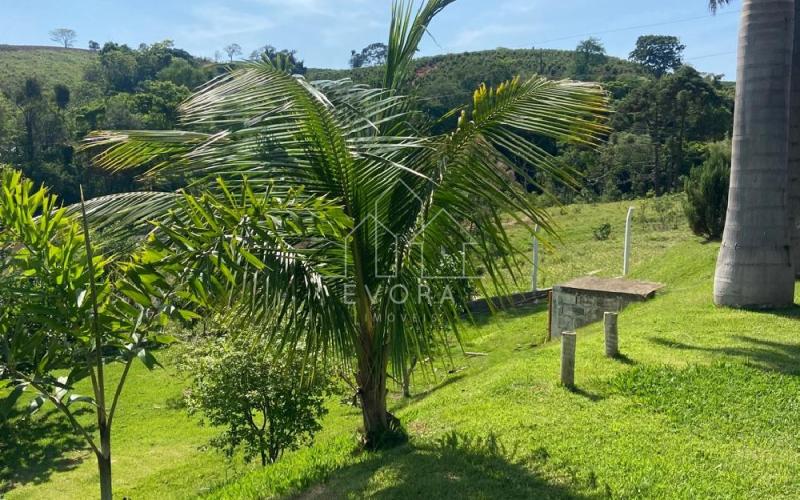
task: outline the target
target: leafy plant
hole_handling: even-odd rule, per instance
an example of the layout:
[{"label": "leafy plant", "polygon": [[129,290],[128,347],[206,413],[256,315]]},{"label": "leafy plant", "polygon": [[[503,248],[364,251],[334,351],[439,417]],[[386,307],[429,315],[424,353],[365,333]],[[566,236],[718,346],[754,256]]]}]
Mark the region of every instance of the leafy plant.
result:
[{"label": "leafy plant", "polygon": [[599,241],[603,241],[608,240],[611,234],[612,230],[612,225],[609,223],[604,223],[597,227],[593,228],[593,234],[595,239]]},{"label": "leafy plant", "polygon": [[221,434],[212,439],[212,444],[232,457],[237,449],[243,448],[245,460],[249,461],[259,455],[262,466],[276,462],[286,450],[294,450],[311,442],[315,433],[321,429],[320,419],[328,412],[324,405],[328,384],[324,372],[317,370],[299,353],[288,355],[247,334],[201,342],[187,354],[183,368],[191,374],[192,384],[186,395],[187,406],[192,413],[200,413],[213,426],[226,428]]},{"label": "leafy plant", "polygon": [[[499,248],[509,256],[514,250],[501,221],[501,214],[514,214],[527,225],[552,230],[546,214],[507,172],[530,181],[525,165],[535,165],[540,173],[574,185],[571,174],[557,167],[535,140],[536,136],[593,146],[606,136],[607,97],[597,85],[514,78],[492,89],[482,84],[474,93],[472,109],[452,111],[458,118],[443,135],[414,119],[414,101],[403,96],[417,46],[433,17],[453,0],[429,0],[415,13],[410,3],[398,2],[394,5],[382,90],[342,81],[308,82],[262,62],[242,65],[204,87],[181,107],[183,131],[97,132],[87,146],[97,148],[96,164],[114,172],[146,167],[144,177],[154,181],[167,177],[188,179],[186,198],[169,193],[132,193],[93,200],[88,204],[98,228],[128,220],[131,228],[145,229],[142,221],[159,220],[157,236],[193,274],[194,288],[213,295],[208,302],[233,321],[256,321],[266,329],[266,341],[301,347],[314,356],[333,354],[356,366],[366,446],[373,449],[403,437],[398,420],[386,410],[386,382],[389,369],[399,376],[410,358],[427,359],[450,333],[457,337],[462,295],[452,293],[457,282],[482,267],[498,290],[508,290],[501,269],[519,273],[510,259],[494,259],[491,252]],[[442,270],[445,257],[458,255],[468,249],[460,277],[429,277],[431,271]],[[255,210],[260,218],[241,216]]]},{"label": "leafy plant", "polygon": [[694,168],[686,182],[685,192],[686,196],[684,206],[685,213],[693,232],[708,239],[719,239],[722,235],[724,229],[727,207],[730,176],[731,152],[731,145],[729,140],[709,145],[706,161],[701,166]]},{"label": "leafy plant", "polygon": [[[170,305],[170,285],[155,271],[153,256],[144,251],[129,260],[99,254],[92,243],[84,221],[83,227],[64,210],[57,208],[57,200],[43,188],[37,189],[18,172],[6,168],[0,175],[0,346],[0,381],[9,391],[11,404],[25,391],[31,389],[37,393],[29,407],[33,413],[47,403],[52,404],[67,417],[72,426],[96,455],[100,476],[101,499],[112,498],[111,469],[111,446],[112,426],[131,364],[138,359],[152,370],[157,363],[152,351],[157,346],[170,343],[173,339],[161,334],[162,326],[179,311]],[[96,415],[97,434],[76,419],[76,406],[90,406]],[[124,363],[122,375],[115,384],[105,378],[105,366],[109,363]],[[73,389],[76,382],[88,377],[92,380],[92,396],[76,394]]]}]

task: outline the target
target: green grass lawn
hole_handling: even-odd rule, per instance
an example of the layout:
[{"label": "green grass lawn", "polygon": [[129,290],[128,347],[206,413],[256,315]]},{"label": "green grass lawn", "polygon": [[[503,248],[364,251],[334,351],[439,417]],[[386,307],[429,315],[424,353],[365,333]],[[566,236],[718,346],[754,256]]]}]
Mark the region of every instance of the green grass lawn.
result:
[{"label": "green grass lawn", "polygon": [[[126,390],[115,434],[115,487],[119,498],[180,498],[204,494],[212,498],[255,498],[287,495],[308,498],[410,498],[653,497],[798,498],[800,487],[800,309],[763,313],[715,309],[709,300],[717,245],[703,243],[662,218],[663,210],[652,210],[657,215],[638,219],[634,251],[635,277],[665,282],[669,287],[655,300],[627,308],[620,318],[621,361],[604,358],[601,324],[579,330],[576,391],[559,387],[559,345],[543,344],[548,316],[544,307],[506,313],[465,328],[465,350],[488,355],[468,358],[454,354],[452,365],[438,365],[433,374],[415,379],[413,399],[405,400],[393,393],[391,405],[411,433],[410,444],[372,455],[357,452],[355,432],[359,422],[359,410],[334,402],[314,447],[287,454],[279,464],[264,469],[228,463],[214,452],[201,449],[212,431],[189,419],[177,403],[184,384],[169,368],[150,373],[138,369]],[[7,498],[80,498],[96,496],[94,458],[70,444],[59,418],[37,418],[37,424],[54,432],[39,431],[35,446],[0,451],[1,475],[16,482]],[[621,235],[627,203],[566,208],[556,216],[563,229],[563,246],[555,245],[543,262],[554,281],[593,271],[612,276],[621,265]],[[606,220],[613,225],[611,240],[596,242],[590,230]],[[572,263],[558,248],[584,259]],[[73,446],[62,456],[54,445]]]}]

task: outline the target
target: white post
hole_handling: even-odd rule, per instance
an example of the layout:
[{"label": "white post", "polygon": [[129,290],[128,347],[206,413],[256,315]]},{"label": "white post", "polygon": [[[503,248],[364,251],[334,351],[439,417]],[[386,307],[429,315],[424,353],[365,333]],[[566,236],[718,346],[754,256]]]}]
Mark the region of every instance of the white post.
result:
[{"label": "white post", "polygon": [[631,249],[632,216],[633,216],[634,207],[630,207],[627,214],[626,223],[625,235],[624,248],[623,276],[627,276],[629,272]]},{"label": "white post", "polygon": [[[532,250],[532,259],[533,263],[532,276],[532,291],[535,292],[538,290],[538,278],[539,256],[539,244],[538,237],[534,235],[533,239]],[[538,233],[539,229],[537,224],[533,232]]]}]

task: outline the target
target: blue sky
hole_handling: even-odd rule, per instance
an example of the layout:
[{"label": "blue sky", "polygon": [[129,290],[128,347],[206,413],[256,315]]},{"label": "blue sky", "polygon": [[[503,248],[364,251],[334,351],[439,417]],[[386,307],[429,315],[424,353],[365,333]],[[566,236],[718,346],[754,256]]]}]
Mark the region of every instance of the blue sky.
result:
[{"label": "blue sky", "polygon": [[[77,46],[84,48],[90,39],[102,42],[110,40],[134,45],[172,38],[177,46],[199,55],[210,56],[229,43],[238,42],[247,54],[253,49],[264,44],[297,49],[309,67],[346,67],[350,51],[386,39],[391,0],[73,0],[0,0],[0,44],[50,44],[48,31],[57,27],[67,27],[77,30],[79,37]],[[735,78],[736,38],[740,1],[735,1],[714,17],[709,16],[705,0],[459,0],[441,13],[430,28],[435,40],[426,39],[421,50],[424,55],[505,47],[514,48],[573,48],[579,40],[594,35],[601,39],[611,55],[626,57],[640,34],[669,34],[679,36],[687,47],[686,60],[702,71],[724,73],[729,80]]]}]

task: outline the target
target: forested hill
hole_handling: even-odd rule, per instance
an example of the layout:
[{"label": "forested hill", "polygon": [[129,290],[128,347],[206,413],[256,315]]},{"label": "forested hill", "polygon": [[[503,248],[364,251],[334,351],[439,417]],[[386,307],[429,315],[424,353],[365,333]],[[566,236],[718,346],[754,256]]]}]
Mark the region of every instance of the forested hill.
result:
[{"label": "forested hill", "polygon": [[[494,50],[448,54],[416,59],[414,78],[412,84],[416,95],[425,100],[425,107],[435,116],[470,101],[472,93],[480,84],[495,85],[517,76],[525,78],[535,75],[543,75],[553,79],[573,79],[611,83],[623,81],[645,76],[643,68],[637,64],[614,57],[604,56],[595,61],[580,62],[575,51],[544,49],[511,49],[499,48]],[[357,82],[377,86],[381,83],[382,74],[380,67],[366,67],[349,70],[309,69],[306,77],[311,80],[331,80],[350,78]]]},{"label": "forested hill", "polygon": [[[560,166],[573,168],[585,176],[581,193],[552,184],[550,177],[530,166],[533,192],[550,191],[566,203],[576,200],[613,200],[682,190],[685,177],[708,156],[709,144],[729,137],[732,127],[733,89],[714,76],[680,64],[683,47],[675,37],[651,36],[640,37],[642,57],[636,62],[608,56],[599,41],[592,39],[581,42],[575,51],[528,49],[501,49],[419,58],[416,63],[409,91],[416,96],[421,107],[434,121],[452,109],[470,105],[473,91],[481,84],[494,85],[518,75],[525,78],[538,73],[554,79],[571,79],[600,82],[613,96],[612,132],[606,144],[593,151],[544,139],[539,145],[557,156]],[[91,196],[137,187],[133,180],[107,176],[91,170],[88,159],[75,153],[75,144],[93,129],[167,129],[176,127],[178,105],[197,87],[230,66],[194,56],[166,41],[134,48],[110,42],[91,51],[50,47],[0,46],[0,163],[13,164],[37,182],[43,182],[69,201],[75,201],[81,183]],[[312,80],[351,78],[356,82],[380,86],[382,69],[377,65],[349,70],[306,69],[297,54],[267,46],[253,52],[250,58],[288,57],[295,71]]]}]

